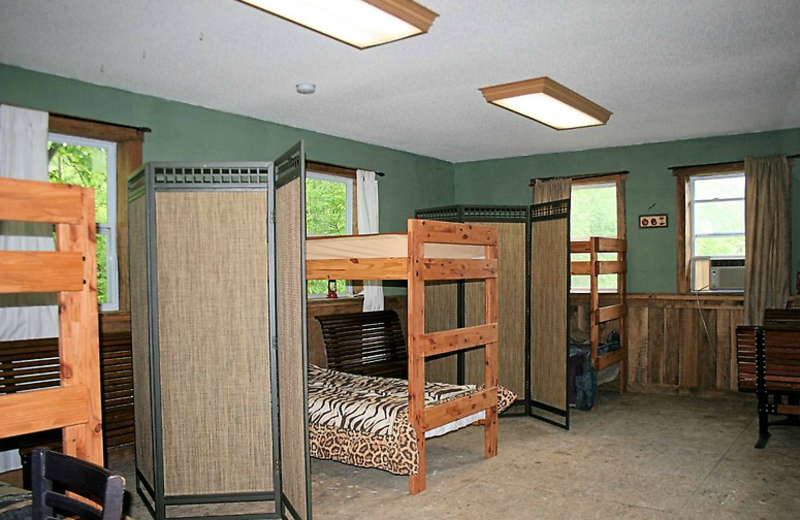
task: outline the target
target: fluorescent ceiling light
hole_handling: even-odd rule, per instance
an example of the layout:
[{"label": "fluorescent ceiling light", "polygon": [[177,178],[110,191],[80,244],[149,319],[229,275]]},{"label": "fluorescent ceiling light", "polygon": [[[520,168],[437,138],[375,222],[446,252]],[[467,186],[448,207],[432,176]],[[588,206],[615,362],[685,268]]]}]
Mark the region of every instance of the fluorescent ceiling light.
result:
[{"label": "fluorescent ceiling light", "polygon": [[535,120],[557,130],[562,130],[605,125],[612,113],[547,77],[533,79],[480,89],[488,102]]},{"label": "fluorescent ceiling light", "polygon": [[278,16],[356,47],[362,49],[426,33],[438,15],[411,0],[241,0],[247,3]]}]

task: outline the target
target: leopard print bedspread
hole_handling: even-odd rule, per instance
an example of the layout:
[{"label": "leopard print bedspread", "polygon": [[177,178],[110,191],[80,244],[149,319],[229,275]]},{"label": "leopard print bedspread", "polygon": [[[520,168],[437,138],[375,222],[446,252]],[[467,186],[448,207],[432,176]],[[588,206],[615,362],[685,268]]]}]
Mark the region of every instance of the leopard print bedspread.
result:
[{"label": "leopard print bedspread", "polygon": [[[317,367],[312,365],[309,369],[309,399],[310,449],[312,457],[333,460],[356,466],[381,469],[399,475],[417,474],[418,469],[417,436],[408,419],[408,392],[407,381],[393,378],[380,378],[354,375]],[[426,404],[431,405],[445,402],[482,390],[482,388],[470,385],[452,385],[441,383],[426,383]],[[516,396],[507,389],[500,387],[498,395],[498,411],[502,412],[515,402]]]}]

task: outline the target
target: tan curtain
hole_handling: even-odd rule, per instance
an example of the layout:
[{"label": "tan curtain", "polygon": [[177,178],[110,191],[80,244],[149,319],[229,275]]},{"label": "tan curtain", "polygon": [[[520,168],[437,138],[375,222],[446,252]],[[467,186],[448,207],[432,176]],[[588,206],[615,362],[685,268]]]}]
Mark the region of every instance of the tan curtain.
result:
[{"label": "tan curtain", "polygon": [[745,198],[746,244],[745,291],[745,324],[761,326],[765,308],[784,308],[790,295],[791,264],[791,174],[789,165],[786,157],[775,157],[757,158],[745,157],[746,194]]},{"label": "tan curtain", "polygon": [[571,194],[571,181],[568,177],[563,179],[556,179],[545,181],[536,181],[534,185],[533,196],[533,201],[535,204],[540,203],[561,200],[570,198]]}]

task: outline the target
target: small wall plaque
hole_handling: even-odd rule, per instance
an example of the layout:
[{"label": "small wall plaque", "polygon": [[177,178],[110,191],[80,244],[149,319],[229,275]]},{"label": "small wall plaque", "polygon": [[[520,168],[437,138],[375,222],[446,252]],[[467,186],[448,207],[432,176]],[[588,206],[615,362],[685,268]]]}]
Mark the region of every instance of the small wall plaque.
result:
[{"label": "small wall plaque", "polygon": [[654,215],[639,215],[639,228],[664,228],[668,227],[668,220],[666,214],[658,214]]}]

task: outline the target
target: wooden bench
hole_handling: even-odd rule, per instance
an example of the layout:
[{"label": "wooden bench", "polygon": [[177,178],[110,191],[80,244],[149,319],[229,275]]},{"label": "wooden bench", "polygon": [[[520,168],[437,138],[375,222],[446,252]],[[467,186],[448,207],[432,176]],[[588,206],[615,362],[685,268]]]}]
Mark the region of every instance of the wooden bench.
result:
[{"label": "wooden bench", "polygon": [[[766,309],[763,327],[741,326],[737,327],[737,348],[738,382],[739,390],[745,392],[755,392],[758,398],[759,438],[755,447],[761,449],[765,447],[770,437],[769,428],[773,426],[793,425],[800,426],[800,309]],[[769,415],[788,416],[784,420],[769,422]]]},{"label": "wooden bench", "polygon": [[341,314],[321,316],[316,317],[321,326],[329,368],[343,372],[369,376],[407,378],[408,358],[404,332],[397,314],[394,310]]},{"label": "wooden bench", "polygon": [[[101,332],[99,338],[101,357],[101,387],[104,445],[106,449],[132,443],[134,439],[133,394],[133,378],[131,360],[131,331],[119,332]],[[60,386],[60,374],[58,338],[0,342],[0,395],[47,388],[54,388]],[[24,455],[36,447],[46,447],[61,450],[61,434],[59,430],[50,430],[0,440],[0,450],[19,449]]]}]

